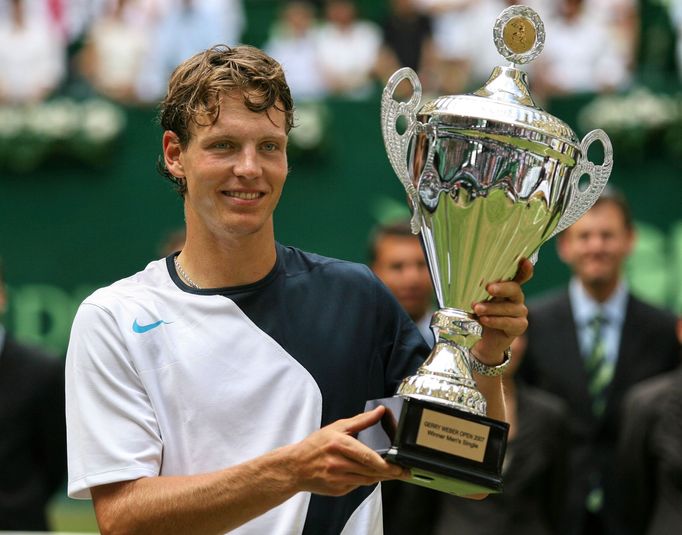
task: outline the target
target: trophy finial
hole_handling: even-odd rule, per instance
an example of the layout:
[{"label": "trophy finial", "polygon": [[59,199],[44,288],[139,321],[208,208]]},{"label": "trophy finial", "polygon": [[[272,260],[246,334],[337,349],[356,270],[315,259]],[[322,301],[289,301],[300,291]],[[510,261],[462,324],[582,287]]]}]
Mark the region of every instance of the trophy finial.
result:
[{"label": "trophy finial", "polygon": [[526,6],[517,5],[506,8],[497,19],[493,30],[494,42],[499,53],[513,64],[524,64],[529,62],[539,55],[544,46],[545,36],[544,24],[537,13],[532,9]]}]

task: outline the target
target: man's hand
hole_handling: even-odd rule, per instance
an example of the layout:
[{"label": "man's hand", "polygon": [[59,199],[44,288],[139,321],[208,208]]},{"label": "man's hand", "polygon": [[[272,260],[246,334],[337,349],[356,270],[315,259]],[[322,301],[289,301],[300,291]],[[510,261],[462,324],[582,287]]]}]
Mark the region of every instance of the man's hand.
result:
[{"label": "man's hand", "polygon": [[527,316],[527,309],[524,303],[525,299],[521,286],[531,278],[533,273],[533,265],[529,260],[524,259],[520,261],[516,276],[510,281],[504,281],[487,284],[486,289],[491,296],[491,300],[473,304],[473,311],[478,315],[478,319],[483,327],[482,338],[472,348],[477,359],[488,365],[500,365],[502,355],[505,349],[509,347],[514,338],[524,333],[528,325]]},{"label": "man's hand", "polygon": [[383,480],[394,479],[409,476],[408,471],[394,464],[389,463],[376,453],[353,437],[358,432],[378,422],[385,412],[385,408],[381,406],[369,412],[359,414],[351,418],[339,420],[312,434],[302,441],[290,447],[294,462],[292,467],[299,481],[299,489],[322,495],[341,496],[360,486],[373,484]]}]

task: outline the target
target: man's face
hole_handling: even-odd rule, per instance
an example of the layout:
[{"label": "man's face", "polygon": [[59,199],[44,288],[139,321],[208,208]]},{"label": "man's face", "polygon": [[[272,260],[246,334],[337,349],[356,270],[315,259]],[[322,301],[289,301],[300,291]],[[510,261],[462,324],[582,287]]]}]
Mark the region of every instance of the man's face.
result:
[{"label": "man's face", "polygon": [[585,287],[590,288],[615,286],[619,280],[624,262],[631,251],[634,243],[634,232],[626,227],[623,215],[616,203],[607,201],[599,204],[591,209],[560,236],[558,244],[560,258],[569,265]]},{"label": "man's face", "polygon": [[[193,126],[191,139],[183,151],[173,132],[164,133],[164,151],[167,166],[173,175],[186,178],[185,208],[188,232],[217,236],[258,236],[272,233],[272,215],[279,200],[288,170],[286,152],[285,113],[273,108],[266,113],[251,112],[244,104],[240,93],[223,94],[218,122],[209,126]],[[199,121],[207,123],[207,119]]]},{"label": "man's face", "polygon": [[432,298],[432,285],[428,269],[420,243],[417,237],[407,236],[386,236],[377,242],[376,253],[376,258],[372,266],[373,270],[377,275],[392,292],[396,298],[413,320],[420,320],[431,306]]}]

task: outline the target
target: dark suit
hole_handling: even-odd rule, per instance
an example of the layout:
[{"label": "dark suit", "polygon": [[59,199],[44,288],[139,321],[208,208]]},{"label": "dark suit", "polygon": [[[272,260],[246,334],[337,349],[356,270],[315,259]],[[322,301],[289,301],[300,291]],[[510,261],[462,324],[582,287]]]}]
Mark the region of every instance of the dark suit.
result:
[{"label": "dark suit", "polygon": [[679,361],[679,345],[675,336],[675,317],[667,312],[653,307],[631,296],[628,298],[615,373],[610,386],[604,412],[600,418],[594,416],[588,391],[587,378],[579,348],[577,335],[567,290],[529,304],[528,348],[520,373],[527,382],[549,391],[564,399],[571,409],[571,445],[570,462],[572,478],[569,493],[566,524],[568,533],[582,533],[587,519],[584,502],[591,489],[600,482],[604,491],[604,504],[598,519],[605,524],[604,534],[620,533],[621,513],[614,504],[616,493],[612,471],[618,432],[618,415],[624,395],[631,386],[642,380],[675,368]]},{"label": "dark suit", "polygon": [[670,535],[679,533],[682,525],[682,368],[656,377],[638,384],[626,397],[624,406],[622,431],[619,442],[618,471],[623,487],[629,489],[622,497],[623,501],[621,507],[627,520],[628,533],[635,535]]},{"label": "dark suit", "polygon": [[0,530],[28,530],[36,531],[48,529],[45,507],[48,501],[63,482],[66,470],[66,456],[63,359],[55,358],[6,338],[0,350]]}]

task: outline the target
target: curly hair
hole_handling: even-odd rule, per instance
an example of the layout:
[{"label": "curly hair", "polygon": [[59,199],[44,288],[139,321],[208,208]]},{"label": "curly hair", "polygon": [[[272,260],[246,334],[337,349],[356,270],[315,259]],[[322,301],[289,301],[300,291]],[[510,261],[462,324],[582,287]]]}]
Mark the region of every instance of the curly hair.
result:
[{"label": "curly hair", "polygon": [[[285,113],[285,130],[287,134],[293,126],[294,105],[281,65],[258,48],[245,45],[234,47],[218,45],[193,56],[178,66],[170,77],[167,94],[160,104],[159,121],[162,128],[177,134],[181,148],[186,148],[191,139],[192,126],[210,126],[217,122],[221,109],[221,95],[236,90],[241,92],[245,106],[251,111],[265,113],[272,107]],[[159,172],[173,183],[178,193],[184,197],[186,190],[186,181],[171,174],[160,156],[158,164]],[[203,123],[203,118],[209,122]]]}]

